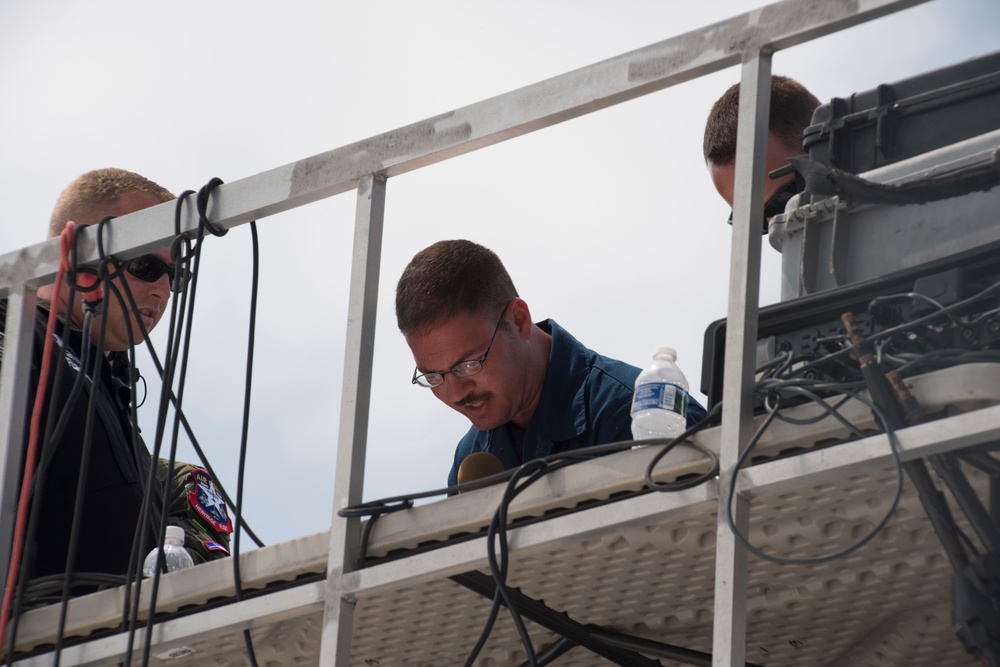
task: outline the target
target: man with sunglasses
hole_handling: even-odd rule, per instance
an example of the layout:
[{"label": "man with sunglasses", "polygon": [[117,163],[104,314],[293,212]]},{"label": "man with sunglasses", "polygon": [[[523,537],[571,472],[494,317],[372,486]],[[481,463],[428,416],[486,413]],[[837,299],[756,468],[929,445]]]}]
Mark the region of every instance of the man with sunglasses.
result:
[{"label": "man with sunglasses", "polygon": [[[396,319],[416,362],[412,383],[430,389],[437,398],[471,420],[472,427],[458,445],[448,485],[456,485],[459,466],[473,452],[487,452],[496,456],[507,470],[527,461],[587,446],[630,440],[630,410],[635,381],[640,369],[589,350],[550,318],[534,324],[527,303],[518,296],[508,272],[494,252],[469,240],[440,241],[418,253],[406,267],[396,287]],[[704,417],[704,409],[691,399],[687,416],[689,426]]]},{"label": "man with sunglasses", "polygon": [[[55,306],[58,318],[44,410],[32,489],[30,519],[21,567],[27,579],[71,575],[75,593],[91,590],[101,578],[87,575],[125,575],[135,547],[140,563],[159,535],[155,528],[164,502],[160,484],[150,491],[144,541],[134,544],[140,524],[151,457],[133,422],[130,391],[138,375],[127,359],[130,346],[141,344],[163,315],[172,289],[181,291],[189,276],[186,270],[175,267],[167,249],[126,261],[109,263],[112,293],[106,294],[87,331],[82,330],[86,321],[80,291],[72,295],[67,283],[57,293],[53,284],[37,288],[38,307],[29,402],[33,402],[39,379],[49,309]],[[70,219],[78,225],[90,225],[109,215],[117,217],[175,199],[169,191],[137,174],[119,169],[101,169],[81,175],[62,192],[51,217],[49,237],[58,236]],[[186,528],[186,546],[198,562],[227,554],[229,526],[208,527],[198,520],[197,503],[174,492],[169,503],[170,522]],[[178,461],[173,470],[176,487],[190,491],[197,481],[196,468]],[[86,430],[90,428],[88,457],[81,508],[76,508]],[[0,302],[0,360],[6,307],[6,301]],[[161,485],[168,473],[165,460],[157,467]],[[70,547],[74,522],[77,535],[75,547]],[[75,550],[72,564],[67,557]]]},{"label": "man with sunglasses", "polygon": [[[818,99],[803,86],[791,78],[780,76],[772,76],[769,117],[770,117],[766,156],[766,169],[768,174],[781,169],[777,178],[767,178],[765,182],[764,207],[762,227],[766,234],[770,218],[784,212],[785,204],[801,189],[792,171],[783,169],[788,167],[788,159],[803,154],[802,139],[804,130],[810,125],[813,112],[820,104]],[[732,207],[734,199],[736,145],[738,117],[739,83],[729,88],[714,104],[709,114],[704,132],[703,153],[713,183],[720,196]],[[728,221],[732,225],[732,214]]]}]

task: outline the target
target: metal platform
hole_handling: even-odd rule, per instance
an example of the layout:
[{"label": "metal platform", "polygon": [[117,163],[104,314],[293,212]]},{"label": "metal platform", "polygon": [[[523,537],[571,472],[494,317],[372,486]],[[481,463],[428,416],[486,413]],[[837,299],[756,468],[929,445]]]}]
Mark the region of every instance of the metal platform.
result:
[{"label": "metal platform", "polygon": [[[950,631],[950,568],[918,502],[908,490],[887,526],[870,543],[847,557],[819,565],[779,565],[748,556],[718,512],[728,502],[728,482],[736,475],[735,518],[755,546],[786,557],[816,556],[856,542],[888,508],[896,476],[885,435],[832,445],[846,433],[828,421],[793,428],[776,424],[760,444],[754,465],[734,473],[737,458],[754,430],[751,395],[760,267],[759,233],[772,54],[918,4],[924,0],[837,1],[783,0],[692,32],[222,186],[213,192],[210,215],[216,228],[227,229],[351,190],[357,195],[333,500],[336,510],[362,501],[387,179],[738,65],[741,83],[721,427],[700,433],[697,440],[720,454],[720,478],[680,492],[638,494],[652,449],[627,451],[554,471],[516,499],[512,511],[510,583],[581,624],[689,649],[716,665],[973,665]],[[383,666],[460,665],[483,627],[489,602],[450,579],[486,569],[486,540],[481,531],[497,503],[499,489],[490,488],[383,517],[373,526],[368,553],[375,560],[358,567],[362,522],[332,513],[330,530],[241,555],[242,599],[236,600],[230,562],[218,561],[163,577],[152,636],[152,665],[247,665],[242,632],[252,635],[259,665]],[[0,293],[9,299],[0,389],[0,536],[11,536],[23,433],[36,287],[54,277],[59,262],[58,241],[51,240],[0,257]],[[938,418],[899,432],[903,460],[1000,441],[1000,403],[995,366],[971,365],[913,381],[913,391],[924,405],[940,407]],[[109,590],[70,602],[62,665],[113,665],[121,663],[130,639],[117,629],[124,591]],[[104,249],[123,260],[170,244],[179,233],[196,233],[200,217],[190,204],[175,218],[173,204],[132,213]],[[18,665],[49,665],[60,610],[49,606],[24,613],[18,628]],[[476,665],[494,667],[519,665],[525,656],[503,612]],[[659,480],[704,471],[701,455],[679,448],[656,469]],[[559,659],[560,666],[609,664],[578,646]],[[93,230],[85,230],[78,262],[93,265],[100,260]],[[529,621],[535,647],[550,645],[556,635]],[[858,421],[871,420],[859,405],[846,406]],[[982,498],[985,480],[972,473],[973,484]]]},{"label": "metal platform", "polygon": [[[655,447],[619,452],[552,472],[514,501],[509,585],[582,624],[707,654],[711,653],[718,488],[717,482],[678,492],[637,494]],[[952,571],[911,485],[905,484],[902,499],[888,525],[870,543],[845,558],[815,565],[780,565],[751,556],[748,568],[746,660],[759,665],[970,666],[977,663],[961,648],[950,627]],[[483,629],[490,601],[447,578],[466,571],[486,571],[486,543],[480,532],[495,508],[502,487],[491,487],[381,517],[372,529],[369,566],[347,576],[356,605],[350,665],[460,665]],[[243,629],[250,628],[259,664],[317,664],[323,614],[328,535],[324,533],[252,551],[242,557],[245,601],[235,602],[230,561],[217,561],[162,577],[158,608],[164,615],[155,628],[152,664],[246,665]],[[888,509],[897,482],[884,435],[817,448],[843,435],[832,419],[775,433],[760,445],[761,461],[742,473],[741,487],[752,495],[749,540],[764,551],[789,558],[813,557],[842,549],[866,534]],[[923,407],[949,417],[900,432],[901,448],[907,458],[968,443],[964,430],[1000,409],[1000,374],[995,364],[972,364],[921,375],[908,382]],[[70,606],[66,635],[77,637],[63,653],[64,664],[116,664],[126,637],[116,631],[123,592],[111,590],[77,599]],[[59,608],[52,606],[25,613],[19,628],[19,649],[41,653],[15,662],[18,666],[52,664],[45,646],[53,641]],[[518,665],[526,658],[513,625],[503,611],[476,665]],[[658,466],[657,480],[666,481],[706,469],[699,453],[679,448]],[[559,659],[558,664],[581,667],[611,663],[578,646]],[[536,651],[557,641],[555,633],[528,622]],[[842,411],[863,428],[874,424],[857,402]],[[718,449],[718,427],[696,436],[704,446]],[[987,494],[985,476],[970,469],[970,480],[983,499]],[[787,411],[799,419],[818,410],[805,404]],[[207,620],[213,613],[231,619],[221,627]],[[952,443],[938,437],[942,428],[954,433]],[[190,626],[205,623],[203,634]]]}]

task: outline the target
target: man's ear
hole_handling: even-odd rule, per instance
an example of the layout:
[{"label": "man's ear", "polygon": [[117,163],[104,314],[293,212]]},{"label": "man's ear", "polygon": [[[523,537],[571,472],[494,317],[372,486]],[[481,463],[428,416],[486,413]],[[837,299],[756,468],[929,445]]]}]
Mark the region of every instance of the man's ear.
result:
[{"label": "man's ear", "polygon": [[527,303],[522,299],[518,297],[513,300],[513,304],[510,306],[512,313],[513,322],[519,335],[526,338],[529,336],[533,323]]}]

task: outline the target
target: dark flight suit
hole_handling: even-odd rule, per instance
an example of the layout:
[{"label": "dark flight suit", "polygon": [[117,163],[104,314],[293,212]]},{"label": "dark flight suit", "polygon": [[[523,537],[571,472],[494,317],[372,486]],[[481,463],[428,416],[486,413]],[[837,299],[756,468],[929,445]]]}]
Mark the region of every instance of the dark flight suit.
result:
[{"label": "dark flight suit", "polygon": [[[62,355],[58,345],[53,349],[48,389],[51,398],[57,367],[62,366],[58,396],[49,399],[40,424],[40,432],[44,434],[49,406],[59,406],[54,418],[66,420],[60,436],[50,443],[39,443],[32,503],[38,503],[36,520],[23,556],[22,567],[30,579],[65,574],[90,407],[93,402],[89,460],[79,518],[77,545],[73,573],[127,574],[141,511],[151,457],[136,428],[133,432],[130,412],[129,370],[121,354],[114,355],[118,371],[91,345],[84,351],[81,331],[70,326]],[[175,522],[186,528],[186,544],[197,562],[228,555],[228,535],[223,531],[207,531],[189,516],[195,508],[177,503]],[[40,371],[47,316],[47,303],[37,308],[27,424],[30,417]],[[163,494],[158,483],[151,493],[145,540],[136,547],[138,562],[154,547],[156,538],[155,519],[160,516]],[[0,299],[0,364],[3,358],[3,331],[7,301]],[[186,464],[178,464],[177,477],[191,476]],[[85,372],[77,395],[70,401],[82,367]],[[63,326],[59,323],[54,336],[58,344],[63,341]],[[92,590],[82,579],[74,592]],[[221,547],[206,546],[209,541]]]}]

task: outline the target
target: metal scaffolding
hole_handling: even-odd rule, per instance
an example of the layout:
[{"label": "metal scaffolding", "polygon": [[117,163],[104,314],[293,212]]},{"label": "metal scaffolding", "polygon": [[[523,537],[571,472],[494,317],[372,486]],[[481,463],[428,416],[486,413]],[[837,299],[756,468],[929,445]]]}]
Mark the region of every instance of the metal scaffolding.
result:
[{"label": "metal scaffolding", "polygon": [[[595,535],[612,523],[626,525],[654,517],[672,521],[697,511],[715,511],[713,666],[746,664],[747,551],[726,524],[727,484],[755,427],[752,400],[760,263],[760,232],[754,221],[762,211],[771,60],[775,52],[920,4],[924,0],[783,0],[722,22],[404,127],[221,186],[212,195],[210,216],[224,230],[355,189],[357,198],[345,365],[330,534],[302,540],[296,558],[318,568],[325,561],[325,578],[314,578],[260,597],[219,605],[157,624],[153,642],[162,649],[194,642],[225,632],[240,631],[321,613],[318,665],[349,666],[357,600],[480,568],[487,545],[483,537],[359,569],[360,519],[340,517],[338,510],[361,503],[369,414],[375,320],[387,181],[392,177],[563,122],[739,64],[742,71],[724,382],[722,427],[716,434],[721,463],[719,480],[673,495],[646,495],[516,529],[511,536],[511,550],[524,552],[565,539]],[[0,294],[9,301],[0,392],[0,543],[10,543],[23,435],[36,287],[53,279],[59,261],[58,240],[52,240],[0,257]],[[806,453],[739,472],[735,524],[747,530],[750,497],[889,464],[884,434],[820,452]],[[907,459],[1000,438],[1000,406],[907,429],[900,437],[902,455]],[[130,224],[118,225],[106,251],[124,260],[168,245],[175,235],[173,203],[129,214]],[[125,637],[116,633],[69,646],[62,653],[62,664],[114,664],[124,652]],[[196,582],[170,584],[162,595],[190,602],[207,577],[224,575],[224,564],[214,563],[196,569],[209,573]],[[85,231],[80,263],[99,260],[93,230]],[[193,206],[183,207],[181,232],[195,232],[199,220]],[[262,572],[282,559],[280,555],[247,559]],[[18,665],[50,664],[43,654],[19,661]],[[8,553],[0,553],[0,570],[6,573]],[[483,512],[494,496],[484,498]],[[106,596],[111,607],[119,598]]]}]

